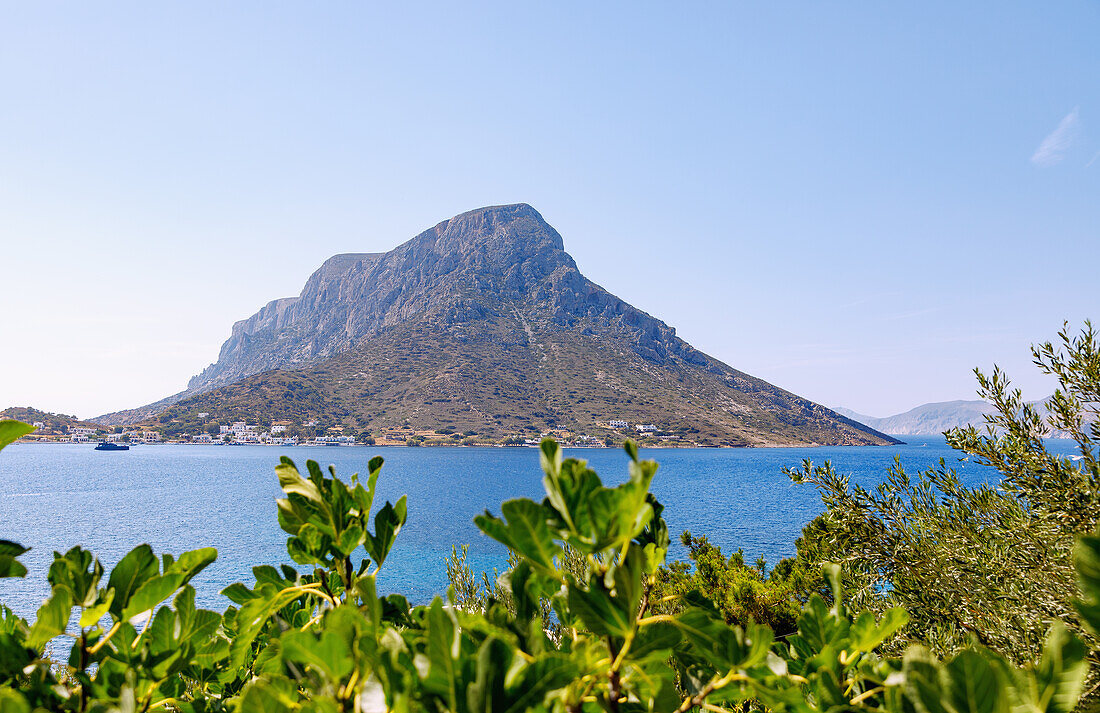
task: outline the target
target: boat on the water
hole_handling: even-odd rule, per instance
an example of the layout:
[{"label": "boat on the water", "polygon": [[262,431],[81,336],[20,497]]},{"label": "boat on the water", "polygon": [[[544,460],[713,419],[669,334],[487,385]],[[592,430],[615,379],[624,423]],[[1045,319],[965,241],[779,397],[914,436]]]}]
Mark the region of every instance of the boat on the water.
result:
[{"label": "boat on the water", "polygon": [[98,444],[94,449],[98,451],[125,451],[129,450],[129,445],[122,445],[115,443],[103,441]]}]

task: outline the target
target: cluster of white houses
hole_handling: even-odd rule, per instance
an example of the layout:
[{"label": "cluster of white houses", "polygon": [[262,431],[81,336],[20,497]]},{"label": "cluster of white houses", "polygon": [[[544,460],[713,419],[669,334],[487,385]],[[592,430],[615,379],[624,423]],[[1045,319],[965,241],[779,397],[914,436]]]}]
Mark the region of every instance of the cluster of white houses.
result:
[{"label": "cluster of white houses", "polygon": [[[608,426],[614,429],[621,430],[629,428],[630,424],[625,420],[617,419],[613,419],[608,422]],[[638,432],[645,433],[654,433],[658,431],[658,428],[653,424],[636,424],[635,428]]]},{"label": "cluster of white houses", "polygon": [[[292,425],[292,421],[278,421],[273,423],[267,431],[260,431],[258,426],[239,421],[227,426],[220,425],[220,434],[216,437],[206,434],[200,434],[191,438],[192,443],[226,443],[284,445],[298,445],[299,439],[295,436],[285,436],[288,427]],[[318,436],[305,442],[312,445],[354,445],[356,441],[354,436]],[[305,425],[315,425],[314,421]]]},{"label": "cluster of white houses", "polygon": [[[200,444],[254,444],[277,445],[298,445],[299,438],[285,436],[288,427],[293,423],[289,421],[275,422],[268,430],[262,431],[255,425],[249,425],[245,422],[235,422],[230,425],[221,425],[219,434],[200,433],[190,436],[189,442]],[[163,440],[161,434],[155,431],[135,430],[96,436],[96,428],[73,426],[68,429],[69,441],[76,443],[84,443],[95,440],[105,440],[109,442],[128,442],[132,444],[143,444],[159,443]],[[355,436],[345,435],[319,436],[302,443],[312,445],[354,445],[356,441]]]},{"label": "cluster of white houses", "polygon": [[[286,435],[289,427],[293,426],[293,421],[275,421],[266,431],[255,425],[250,425],[244,421],[237,421],[230,424],[218,426],[219,434],[201,433],[181,437],[180,441],[198,444],[232,444],[299,445],[299,437]],[[103,439],[109,442],[150,443],[161,443],[162,435],[155,431],[139,429],[97,436],[97,430],[91,427],[71,426],[68,430],[69,438],[72,442],[79,443]],[[325,435],[302,440],[300,445],[356,445],[355,436],[339,434],[342,428],[335,427],[328,430],[337,435]],[[582,446],[603,446],[602,438],[585,435],[575,435],[561,429],[554,429],[540,435],[555,437]],[[388,445],[387,440],[392,440],[394,444],[404,443],[410,435],[436,436],[439,432],[426,431],[422,433],[405,426],[396,433],[382,433],[381,444]],[[631,429],[631,424],[623,419],[611,419],[606,423],[610,428],[620,431]],[[633,429],[643,434],[656,434],[660,430],[655,424],[634,424]],[[523,443],[537,446],[538,440],[524,438]],[[315,427],[317,421],[307,421],[302,426]],[[41,427],[41,423],[35,423],[35,427]],[[198,414],[204,417],[210,414]]]},{"label": "cluster of white houses", "polygon": [[[159,443],[161,439],[160,433],[153,431],[134,430],[117,433],[108,434],[102,438],[109,442],[127,441],[131,443]],[[82,443],[100,439],[96,436],[96,429],[89,427],[71,426],[68,431],[71,442]]]}]

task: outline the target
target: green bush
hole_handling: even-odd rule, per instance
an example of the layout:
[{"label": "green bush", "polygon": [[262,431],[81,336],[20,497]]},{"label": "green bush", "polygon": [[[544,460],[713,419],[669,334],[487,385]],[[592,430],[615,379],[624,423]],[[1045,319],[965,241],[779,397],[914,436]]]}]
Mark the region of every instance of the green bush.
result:
[{"label": "green bush", "polygon": [[[382,458],[371,459],[365,484],[354,475],[347,484],[308,461],[306,478],[284,457],[276,470],[285,497],[277,501],[279,525],[288,533],[287,552],[297,567],[256,566],[254,585],[233,584],[223,592],[234,604],[222,614],[195,608],[191,579],[216,557],[209,548],[157,559],[145,544],[126,555],[107,577],[99,561],[80,547],[56,556],[48,574],[51,590],[33,625],[0,611],[0,709],[99,711],[401,711],[615,713],[720,711],[758,704],[779,711],[1068,711],[1076,704],[1086,672],[1083,644],[1057,622],[1052,628],[1038,666],[1017,669],[996,653],[975,645],[942,662],[918,647],[897,658],[882,657],[875,650],[909,620],[904,610],[850,613],[843,603],[838,566],[824,568],[833,604],[813,595],[798,615],[795,632],[778,641],[766,625],[729,625],[713,604],[693,590],[679,594],[676,614],[659,613],[652,595],[670,543],[660,504],[648,490],[658,465],[638,459],[635,445],[627,443],[629,478],[609,488],[581,460],[565,459],[555,443],[544,441],[541,453],[546,498],[505,501],[500,518],[487,512],[475,520],[478,528],[514,552],[512,565],[476,606],[461,607],[438,597],[427,606],[411,606],[401,595],[378,596],[375,582],[406,519],[405,498],[371,512]],[[1085,538],[1078,558],[1085,595],[1079,611],[1090,627],[1100,625],[1100,539]],[[67,663],[54,665],[42,655],[49,640],[64,635],[74,642]],[[25,549],[3,541],[0,556],[8,576],[23,575],[16,559]],[[19,427],[0,423],[0,439],[20,433]]]},{"label": "green bush", "polygon": [[[798,482],[812,483],[820,490],[826,509],[818,530],[800,545],[800,558],[841,563],[854,605],[878,612],[900,605],[910,613],[910,624],[894,644],[898,650],[915,640],[944,657],[975,640],[1022,665],[1039,657],[1050,622],[1062,622],[1087,642],[1093,665],[1100,661],[1100,644],[1073,605],[1079,595],[1073,554],[1076,540],[1100,526],[1100,426],[1096,420],[1100,397],[1100,340],[1089,322],[1080,334],[1072,338],[1064,328],[1057,345],[1048,342],[1032,348],[1035,364],[1045,373],[1057,377],[1059,385],[1045,408],[1026,402],[998,368],[989,377],[978,370],[979,396],[996,406],[983,429],[972,427],[947,432],[947,442],[968,460],[995,468],[1001,475],[998,483],[973,487],[963,485],[956,470],[945,463],[912,477],[898,462],[881,485],[870,489],[855,486],[828,464],[816,467],[808,463],[788,473]],[[1068,457],[1050,453],[1043,439],[1055,432],[1075,440],[1077,453]]]},{"label": "green bush", "polygon": [[820,565],[811,572],[790,566],[795,560],[782,560],[783,566],[768,572],[765,560],[760,559],[753,565],[746,565],[741,549],[726,559],[718,547],[710,543],[706,537],[696,537],[686,531],[680,539],[688,551],[689,562],[672,562],[658,571],[654,589],[654,600],[669,603],[656,605],[662,612],[677,613],[682,609],[685,598],[692,591],[699,591],[712,602],[727,623],[745,626],[754,623],[766,624],[779,637],[796,632],[799,615],[808,598],[807,593],[815,587],[827,598],[830,593],[821,575]]}]

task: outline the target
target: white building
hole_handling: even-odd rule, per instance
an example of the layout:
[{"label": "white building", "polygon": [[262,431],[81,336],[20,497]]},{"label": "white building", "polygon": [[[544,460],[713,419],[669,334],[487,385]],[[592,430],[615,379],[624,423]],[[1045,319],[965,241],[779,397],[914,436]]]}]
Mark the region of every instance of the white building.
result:
[{"label": "white building", "polygon": [[658,430],[656,426],[652,424],[638,424],[636,427],[639,432],[646,433],[652,433]]},{"label": "white building", "polygon": [[77,435],[90,436],[95,433],[95,429],[87,427],[71,426],[69,429],[69,435]]},{"label": "white building", "polygon": [[287,427],[284,425],[272,425],[269,432],[273,435],[285,432]]},{"label": "white building", "polygon": [[44,423],[40,421],[34,421],[32,424],[33,428],[40,429],[45,427]]},{"label": "white building", "polygon": [[88,435],[84,434],[74,434],[70,436],[71,442],[78,443],[85,443],[89,441]]},{"label": "white building", "polygon": [[212,436],[206,433],[202,433],[193,436],[191,440],[194,443],[209,444],[214,442]]},{"label": "white building", "polygon": [[608,423],[611,428],[628,428],[628,422],[624,420],[616,419],[611,419]]},{"label": "white building", "polygon": [[209,412],[201,412],[197,414],[199,418],[206,418],[210,415]]}]

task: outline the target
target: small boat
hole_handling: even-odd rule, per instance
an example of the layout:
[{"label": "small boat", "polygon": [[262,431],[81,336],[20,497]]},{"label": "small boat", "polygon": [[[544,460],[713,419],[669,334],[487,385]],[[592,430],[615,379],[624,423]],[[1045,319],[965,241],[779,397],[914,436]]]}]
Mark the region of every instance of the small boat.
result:
[{"label": "small boat", "polygon": [[129,445],[122,445],[115,443],[103,441],[98,444],[94,449],[98,451],[125,451],[129,450]]}]

